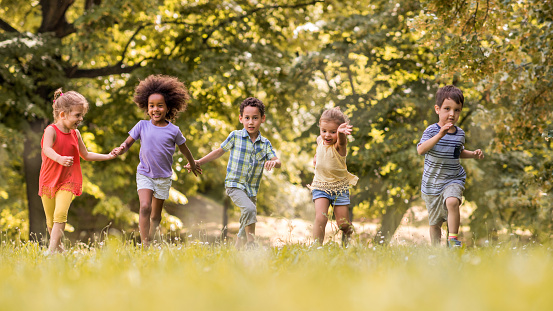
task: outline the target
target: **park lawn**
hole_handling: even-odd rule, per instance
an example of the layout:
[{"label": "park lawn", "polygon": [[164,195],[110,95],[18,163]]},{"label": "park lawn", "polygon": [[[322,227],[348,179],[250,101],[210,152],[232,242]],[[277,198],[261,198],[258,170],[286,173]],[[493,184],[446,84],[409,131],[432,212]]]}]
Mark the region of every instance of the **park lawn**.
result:
[{"label": "park lawn", "polygon": [[75,244],[65,254],[45,256],[37,243],[4,241],[0,247],[0,310],[308,310],[553,310],[553,271],[552,248],[534,243],[516,247],[506,242],[481,248],[448,249],[417,245],[399,246],[351,246],[345,249],[333,244],[322,247],[311,247],[303,245],[287,245],[277,248],[260,247],[254,250],[238,251],[229,245],[214,245],[195,241],[166,243],[144,250],[116,238],[91,245]]}]

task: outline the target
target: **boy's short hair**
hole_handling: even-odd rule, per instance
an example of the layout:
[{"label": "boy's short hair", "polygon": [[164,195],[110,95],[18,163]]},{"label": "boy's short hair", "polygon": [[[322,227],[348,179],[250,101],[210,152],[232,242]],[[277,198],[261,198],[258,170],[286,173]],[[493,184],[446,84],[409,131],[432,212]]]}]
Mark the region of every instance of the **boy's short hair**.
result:
[{"label": "boy's short hair", "polygon": [[448,85],[439,89],[436,94],[436,106],[441,107],[443,103],[446,99],[450,99],[463,106],[464,106],[464,96],[462,91],[458,88],[452,85]]},{"label": "boy's short hair", "polygon": [[242,102],[240,106],[240,114],[242,117],[245,107],[249,106],[258,108],[261,115],[262,116],[264,116],[265,111],[265,107],[262,101],[258,99],[253,97],[249,97]]}]

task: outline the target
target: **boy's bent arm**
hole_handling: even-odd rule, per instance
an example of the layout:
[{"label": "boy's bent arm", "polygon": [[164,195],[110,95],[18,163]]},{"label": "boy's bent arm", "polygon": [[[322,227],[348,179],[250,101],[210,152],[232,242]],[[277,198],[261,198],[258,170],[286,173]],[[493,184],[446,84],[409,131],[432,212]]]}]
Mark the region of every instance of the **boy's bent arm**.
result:
[{"label": "boy's bent arm", "polygon": [[219,147],[197,161],[200,165],[202,165],[210,162],[222,156],[226,151],[220,147]]},{"label": "boy's bent arm", "polygon": [[470,151],[465,149],[461,152],[460,157],[461,158],[469,158],[482,159],[484,158],[483,151],[482,153],[481,149],[477,149],[474,151]]},{"label": "boy's bent arm", "polygon": [[441,133],[440,133],[436,135],[417,146],[417,151],[419,155],[422,155],[426,153],[432,149],[444,135],[440,136]]}]

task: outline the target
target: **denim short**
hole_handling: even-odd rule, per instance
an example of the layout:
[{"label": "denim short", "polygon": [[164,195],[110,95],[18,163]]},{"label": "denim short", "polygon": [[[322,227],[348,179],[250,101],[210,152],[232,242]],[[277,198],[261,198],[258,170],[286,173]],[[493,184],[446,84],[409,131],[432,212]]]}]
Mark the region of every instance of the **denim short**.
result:
[{"label": "denim short", "polygon": [[153,196],[160,200],[164,200],[168,199],[169,195],[170,188],[172,183],[171,177],[165,178],[153,178],[137,173],[136,176],[137,190],[145,189],[149,189],[153,191]]},{"label": "denim short", "polygon": [[325,193],[327,192],[320,190],[314,189],[312,190],[313,202],[315,199],[322,198],[327,198],[330,202],[331,205],[336,206],[349,205],[350,201],[349,190],[344,191],[338,194],[334,193],[333,194]]}]

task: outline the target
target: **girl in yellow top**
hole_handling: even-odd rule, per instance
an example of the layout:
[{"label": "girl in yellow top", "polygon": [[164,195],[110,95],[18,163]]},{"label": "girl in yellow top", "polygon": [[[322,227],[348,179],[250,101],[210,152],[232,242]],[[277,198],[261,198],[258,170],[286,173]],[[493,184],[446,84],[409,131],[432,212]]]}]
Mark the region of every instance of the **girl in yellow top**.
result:
[{"label": "girl in yellow top", "polygon": [[313,235],[314,241],[322,244],[324,240],[325,230],[328,219],[327,215],[330,204],[334,205],[334,213],[338,226],[345,236],[347,241],[353,230],[353,228],[350,222],[348,205],[350,204],[349,192],[349,188],[357,183],[358,177],[348,172],[346,163],[347,147],[347,135],[351,134],[353,126],[349,124],[349,120],[340,109],[338,106],[334,108],[324,111],[319,121],[320,134],[317,138],[317,147],[314,160],[315,170],[315,175],[312,184],[307,186],[311,189],[316,212],[313,229]]}]

